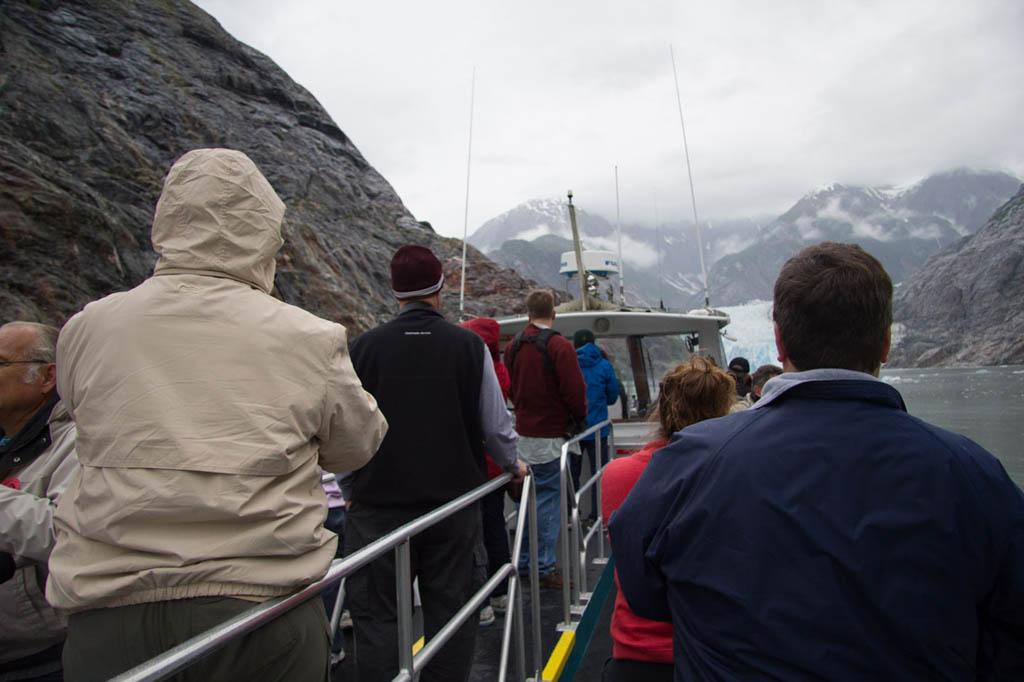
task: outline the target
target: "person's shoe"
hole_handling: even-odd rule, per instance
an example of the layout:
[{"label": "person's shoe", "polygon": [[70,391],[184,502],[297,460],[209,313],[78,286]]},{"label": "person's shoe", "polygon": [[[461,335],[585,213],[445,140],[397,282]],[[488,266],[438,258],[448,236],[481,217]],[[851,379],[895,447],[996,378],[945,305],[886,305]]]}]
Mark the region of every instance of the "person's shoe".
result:
[{"label": "person's shoe", "polygon": [[339,629],[344,630],[353,628],[353,625],[351,615],[349,610],[345,609],[342,613],[339,620]]},{"label": "person's shoe", "polygon": [[330,655],[330,663],[331,669],[335,667],[339,664],[345,659],[345,651],[339,652],[332,652]]},{"label": "person's shoe", "polygon": [[539,585],[540,589],[563,589],[563,577],[557,568],[550,573],[539,577]]},{"label": "person's shoe", "polygon": [[491,608],[497,613],[505,613],[508,608],[508,595],[500,595],[502,596],[491,597],[489,603]]},{"label": "person's shoe", "polygon": [[495,610],[489,605],[483,608],[480,612],[479,617],[480,620],[479,625],[484,626],[490,625],[494,623],[496,619]]}]

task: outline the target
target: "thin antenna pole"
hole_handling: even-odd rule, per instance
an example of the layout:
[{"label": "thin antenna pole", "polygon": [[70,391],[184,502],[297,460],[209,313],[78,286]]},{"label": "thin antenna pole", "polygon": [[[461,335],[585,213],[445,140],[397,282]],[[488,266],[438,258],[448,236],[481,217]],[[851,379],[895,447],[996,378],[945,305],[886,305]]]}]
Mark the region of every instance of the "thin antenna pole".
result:
[{"label": "thin antenna pole", "polygon": [[469,128],[469,137],[467,155],[466,191],[464,213],[464,234],[462,248],[462,271],[460,285],[460,302],[459,306],[460,322],[465,319],[464,307],[465,293],[466,267],[467,262],[468,212],[470,189],[470,178],[474,103],[475,95],[475,65],[472,70]]},{"label": "thin antenna pole", "polygon": [[656,245],[658,269],[659,277],[658,276],[659,286],[659,309],[665,310],[663,299],[663,284],[662,261],[662,252],[663,250],[660,235],[660,230],[657,200],[657,194],[655,190],[654,197],[654,218],[656,234]]},{"label": "thin antenna pole", "polygon": [[622,253],[622,237],[620,221],[619,187],[617,165],[614,167],[616,202],[616,228],[618,236],[618,256],[619,278],[619,287],[620,301],[621,305],[625,306],[624,286],[624,265]]},{"label": "thin antenna pole", "polygon": [[677,101],[684,144],[684,151],[688,174],[692,208],[697,237],[701,271],[701,276],[704,293],[705,306],[710,308],[706,273],[700,227],[689,155],[679,87],[673,48],[670,43],[670,53],[677,97]]}]

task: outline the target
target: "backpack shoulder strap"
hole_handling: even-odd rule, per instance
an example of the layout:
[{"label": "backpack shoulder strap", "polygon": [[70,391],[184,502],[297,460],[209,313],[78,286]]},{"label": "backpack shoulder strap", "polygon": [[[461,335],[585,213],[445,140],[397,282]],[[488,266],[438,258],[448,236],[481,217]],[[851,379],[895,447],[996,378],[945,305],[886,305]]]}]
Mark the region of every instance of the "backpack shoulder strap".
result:
[{"label": "backpack shoulder strap", "polygon": [[546,350],[548,340],[553,336],[559,333],[550,328],[548,329],[542,329],[534,338],[534,344],[542,356],[545,368],[548,372],[554,376],[557,382],[557,375],[554,366]]},{"label": "backpack shoulder strap", "polygon": [[514,336],[508,357],[507,368],[511,371],[513,365],[517,354],[524,341],[523,335],[523,331],[520,331]]}]

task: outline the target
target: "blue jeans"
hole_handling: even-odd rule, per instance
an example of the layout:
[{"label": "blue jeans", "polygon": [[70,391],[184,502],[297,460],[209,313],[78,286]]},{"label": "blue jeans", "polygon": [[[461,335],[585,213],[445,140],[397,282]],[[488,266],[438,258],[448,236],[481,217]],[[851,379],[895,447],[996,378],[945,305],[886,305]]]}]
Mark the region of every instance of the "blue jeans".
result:
[{"label": "blue jeans", "polygon": [[[556,567],[556,556],[555,547],[558,539],[560,522],[560,491],[559,458],[546,463],[529,465],[535,478],[538,540],[538,572],[541,577],[553,572]],[[521,576],[529,572],[529,537],[524,539],[522,551],[518,559],[518,569]]]}]

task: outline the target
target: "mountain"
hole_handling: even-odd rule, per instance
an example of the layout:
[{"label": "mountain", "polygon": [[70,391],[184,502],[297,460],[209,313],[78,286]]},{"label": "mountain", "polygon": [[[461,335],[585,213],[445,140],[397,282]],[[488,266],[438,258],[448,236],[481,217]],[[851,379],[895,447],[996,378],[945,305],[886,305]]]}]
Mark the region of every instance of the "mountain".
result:
[{"label": "mountain", "polygon": [[500,249],[491,253],[491,257],[502,265],[513,269],[527,278],[557,290],[565,290],[566,278],[559,273],[561,254],[574,248],[570,239],[550,234],[545,234],[531,241],[520,239],[505,240]]},{"label": "mountain", "polygon": [[981,229],[931,256],[924,265],[897,288],[894,299],[894,315],[898,332],[887,367],[1024,364],[1024,254],[1024,185],[1019,190]]},{"label": "mountain", "polygon": [[[703,301],[696,233],[691,223],[667,222],[654,227],[631,223],[622,224],[622,252],[627,303],[634,305],[656,306],[662,300],[667,307],[679,308],[700,305]],[[468,242],[484,251],[497,263],[513,268],[525,276],[560,290],[567,288],[565,278],[557,273],[561,253],[571,250],[571,229],[566,201],[557,199],[538,199],[521,204],[486,222],[468,238]],[[707,264],[726,254],[740,250],[753,241],[758,226],[754,219],[718,222],[701,232]],[[577,223],[584,249],[605,250],[619,254],[619,240],[615,226],[606,219],[576,207]],[[579,292],[573,283],[569,291]]]},{"label": "mountain", "polygon": [[1021,181],[1005,173],[960,169],[932,176],[907,189],[858,187],[835,184],[807,195],[776,220],[764,228],[749,247],[718,260],[710,270],[709,281],[712,302],[718,305],[735,305],[757,299],[770,299],[774,281],[785,260],[807,245],[824,241],[856,242],[881,261],[895,282],[902,281],[921,266],[930,255],[965,235],[975,232],[1016,190]]},{"label": "mountain", "polygon": [[[4,2],[0,14],[0,245],[0,303],[6,319],[38,320],[58,325],[92,299],[137,285],[151,273],[155,258],[149,239],[153,210],[165,175],[175,159],[192,148],[218,146],[241,150],[252,158],[286,203],[283,250],[278,255],[274,295],[346,326],[355,334],[391,317],[396,305],[390,291],[389,260],[396,247],[412,241],[431,247],[443,262],[449,285],[445,308],[451,319],[459,302],[461,241],[439,237],[427,223],[418,222],[389,185],[315,99],[267,57],[232,38],[212,17],[190,3],[153,0],[106,0],[99,2]],[[491,315],[523,311],[523,300],[532,283],[469,248],[466,307],[471,314]]]}]

